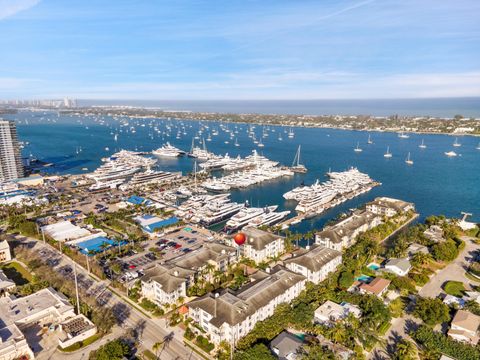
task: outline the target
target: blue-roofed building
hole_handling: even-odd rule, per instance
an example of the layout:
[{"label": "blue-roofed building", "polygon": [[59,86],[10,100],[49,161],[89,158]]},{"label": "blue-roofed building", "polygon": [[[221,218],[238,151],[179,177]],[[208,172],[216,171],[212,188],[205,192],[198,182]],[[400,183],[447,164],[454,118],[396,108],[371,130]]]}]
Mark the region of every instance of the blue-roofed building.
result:
[{"label": "blue-roofed building", "polygon": [[134,205],[141,205],[147,200],[143,198],[135,195],[133,195],[125,201],[128,203]]},{"label": "blue-roofed building", "polygon": [[179,222],[179,219],[175,217],[164,219],[159,218],[155,216],[150,215],[146,214],[148,215],[138,216],[133,219],[142,227],[142,229],[146,232],[150,234],[154,233],[158,229],[160,229],[168,226],[173,225]]}]

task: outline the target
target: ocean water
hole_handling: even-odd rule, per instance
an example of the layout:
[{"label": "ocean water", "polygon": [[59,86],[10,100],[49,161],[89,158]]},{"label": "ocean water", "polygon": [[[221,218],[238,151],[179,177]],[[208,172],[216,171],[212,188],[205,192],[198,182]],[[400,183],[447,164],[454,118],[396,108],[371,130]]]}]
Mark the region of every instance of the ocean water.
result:
[{"label": "ocean water", "polygon": [[[480,222],[480,150],[475,149],[480,141],[479,137],[463,136],[457,139],[463,146],[453,148],[454,137],[445,135],[425,135],[411,134],[409,139],[401,139],[394,133],[368,132],[313,128],[293,128],[295,136],[292,140],[287,137],[287,127],[268,126],[268,137],[263,138],[264,148],[257,147],[247,135],[247,124],[227,124],[229,129],[238,131],[237,137],[240,147],[233,146],[233,142],[225,132],[221,131],[219,122],[203,122],[210,127],[204,132],[204,136],[213,129],[220,129],[219,134],[206,143],[209,150],[215,153],[246,156],[254,149],[268,157],[285,165],[291,165],[298,145],[301,145],[301,160],[308,169],[308,173],[272,181],[231,193],[234,201],[249,201],[253,206],[278,204],[280,209],[293,210],[297,203],[283,200],[282,194],[303,183],[309,185],[317,179],[322,181],[327,179],[325,174],[328,170],[341,171],[353,166],[383,184],[371,191],[330,210],[318,217],[302,222],[293,229],[303,231],[321,228],[326,222],[341,213],[371,200],[378,196],[388,196],[414,202],[422,218],[432,214],[441,214],[458,217],[461,211],[473,212],[472,220]],[[136,129],[136,133],[120,132],[116,143],[112,134],[119,131],[118,122],[110,117],[104,117],[105,125],[98,124],[92,117],[76,116],[60,116],[56,113],[22,112],[15,115],[4,116],[17,120],[20,141],[29,142],[23,151],[25,156],[30,154],[42,160],[55,163],[51,171],[63,174],[83,173],[86,167],[90,172],[101,164],[101,158],[121,149],[148,151],[158,148],[167,141],[180,148],[188,151],[194,136],[202,124],[197,121],[154,119],[131,119],[128,123]],[[193,169],[193,159],[184,157],[177,159],[160,159],[157,166],[161,169],[188,172]],[[163,132],[168,124],[171,128],[171,137],[153,132],[149,124],[155,124]],[[183,128],[187,134],[176,140],[177,128]],[[454,149],[459,155],[453,159],[443,153]],[[409,151],[414,162],[411,167],[404,162]],[[393,156],[390,160],[383,157],[388,145]],[[262,135],[262,125],[255,128],[257,139]],[[353,151],[358,141],[364,152],[358,153]],[[423,139],[427,149],[417,147]],[[374,144],[367,144],[369,133]],[[281,132],[283,141],[277,139]],[[76,154],[80,146],[82,151]]]},{"label": "ocean water", "polygon": [[458,114],[468,117],[480,118],[480,97],[467,97],[465,98],[435,98],[413,99],[335,100],[218,100],[213,101],[205,100],[190,101],[174,100],[133,100],[129,101],[121,100],[80,100],[78,104],[87,106],[92,105],[127,105],[145,107],[153,107],[168,110],[179,110],[199,112],[236,113],[279,114],[337,115],[335,114],[387,116],[396,114],[402,116],[426,116],[453,117]]}]

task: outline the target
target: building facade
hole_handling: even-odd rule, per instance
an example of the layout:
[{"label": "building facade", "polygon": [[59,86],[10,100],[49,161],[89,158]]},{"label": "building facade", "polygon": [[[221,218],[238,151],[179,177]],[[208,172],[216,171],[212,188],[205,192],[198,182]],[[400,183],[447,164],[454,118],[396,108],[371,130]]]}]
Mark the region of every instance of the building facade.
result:
[{"label": "building facade", "polygon": [[246,237],[246,241],[243,245],[243,256],[253,260],[257,264],[265,261],[271,258],[276,257],[284,253],[285,249],[285,242],[284,238],[275,234],[251,227],[243,228],[242,232]]},{"label": "building facade", "polygon": [[0,120],[0,181],[6,181],[23,177],[24,176],[24,172],[19,145],[17,137],[16,125],[14,121]]},{"label": "building facade", "polygon": [[283,267],[278,266],[260,278],[245,286],[237,291],[224,290],[220,293],[206,295],[189,303],[189,316],[209,335],[213,343],[218,344],[223,341],[230,343],[235,343],[242,337],[248,334],[254,327],[257,322],[264,320],[273,314],[276,307],[280,304],[289,302],[298,296],[305,287],[306,280],[304,276],[294,273]]},{"label": "building facade", "polygon": [[285,266],[290,270],[306,277],[307,281],[317,284],[326,279],[331,272],[335,271],[342,261],[342,255],[339,251],[317,245],[314,245],[310,250],[302,249],[296,252],[293,257],[285,261]]}]

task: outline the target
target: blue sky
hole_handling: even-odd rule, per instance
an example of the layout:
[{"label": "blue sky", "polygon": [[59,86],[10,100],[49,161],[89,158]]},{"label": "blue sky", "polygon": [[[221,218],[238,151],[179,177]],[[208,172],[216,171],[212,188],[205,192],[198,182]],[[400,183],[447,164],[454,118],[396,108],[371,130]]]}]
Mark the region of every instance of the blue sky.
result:
[{"label": "blue sky", "polygon": [[163,0],[153,1],[95,0],[0,0],[0,98],[46,98],[67,96],[88,99],[274,99],[401,98],[466,96],[480,96],[480,1],[476,0],[251,0]]}]

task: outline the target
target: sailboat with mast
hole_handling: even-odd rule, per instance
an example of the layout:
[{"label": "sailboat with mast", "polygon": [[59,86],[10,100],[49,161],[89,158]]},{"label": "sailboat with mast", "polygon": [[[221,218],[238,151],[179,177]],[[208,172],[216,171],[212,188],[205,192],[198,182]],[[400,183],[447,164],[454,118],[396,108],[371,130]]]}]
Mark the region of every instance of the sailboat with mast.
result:
[{"label": "sailboat with mast", "polygon": [[291,170],[295,172],[301,173],[305,173],[307,172],[307,168],[302,164],[300,162],[301,145],[299,145],[294,159],[292,165]]},{"label": "sailboat with mast", "polygon": [[359,142],[357,142],[357,145],[355,149],[354,147],[354,151],[359,153],[360,152],[364,151],[359,147]]},{"label": "sailboat with mast", "polygon": [[419,144],[419,148],[424,149],[427,147],[424,143],[424,139],[422,139],[422,141],[420,145]]},{"label": "sailboat with mast", "polygon": [[373,144],[373,140],[371,138],[370,134],[369,134],[367,142],[369,144]]},{"label": "sailboat with mast", "polygon": [[409,151],[406,159],[405,162],[405,163],[409,165],[413,165],[413,160],[411,160],[410,153]]},{"label": "sailboat with mast", "polygon": [[455,142],[453,144],[454,147],[460,147],[461,145],[462,144],[458,142],[458,138],[455,138]]},{"label": "sailboat with mast", "polygon": [[387,146],[387,150],[385,154],[384,155],[385,158],[391,158],[392,156],[392,154],[389,149],[389,146]]},{"label": "sailboat with mast", "polygon": [[480,142],[479,142],[476,148],[478,150],[480,150]]}]

